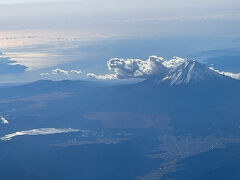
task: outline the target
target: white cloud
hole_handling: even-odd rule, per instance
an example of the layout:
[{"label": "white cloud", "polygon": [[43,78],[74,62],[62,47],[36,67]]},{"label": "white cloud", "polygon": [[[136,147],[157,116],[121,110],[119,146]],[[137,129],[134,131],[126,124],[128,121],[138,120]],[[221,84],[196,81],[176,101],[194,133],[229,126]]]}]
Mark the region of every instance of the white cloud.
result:
[{"label": "white cloud", "polygon": [[58,68],[53,70],[52,69],[52,74],[58,74],[69,75],[69,72],[65,70]]},{"label": "white cloud", "polygon": [[4,141],[11,140],[13,137],[25,135],[30,135],[32,136],[37,135],[41,135],[56,134],[63,133],[76,132],[80,130],[76,129],[71,129],[73,128],[63,129],[47,128],[42,128],[38,129],[34,129],[25,131],[21,131],[6,135],[0,138],[0,139]]},{"label": "white cloud", "polygon": [[40,73],[40,76],[47,76],[51,74],[48,73]]},{"label": "white cloud", "polygon": [[78,70],[72,70],[70,71],[72,74],[81,75],[82,73],[82,71]]},{"label": "white cloud", "polygon": [[178,57],[173,57],[173,58],[167,61],[163,61],[163,63],[162,63],[165,67],[170,68],[175,68],[182,64],[186,61],[186,59]]},{"label": "white cloud", "polygon": [[217,70],[212,67],[210,67],[210,69],[220,74],[231,77],[232,78],[240,80],[240,73],[234,73],[222,71]]},{"label": "white cloud", "polygon": [[72,75],[70,74],[75,75],[82,75],[83,73],[82,71],[78,70],[70,70],[70,71],[59,68],[55,68],[57,69],[53,69],[51,72],[51,73],[46,72],[48,73],[40,73],[40,76],[49,76],[50,74],[57,75]]},{"label": "white cloud", "polygon": [[8,120],[7,121],[4,117],[0,116],[0,120],[3,121],[0,123],[4,124],[8,124],[9,123]]},{"label": "white cloud", "polygon": [[97,75],[93,73],[88,73],[87,76],[93,78],[101,80],[111,80],[118,79],[115,74],[109,74],[101,75]]},{"label": "white cloud", "polygon": [[146,60],[136,59],[131,59],[113,58],[108,61],[107,62],[107,66],[109,70],[114,72],[112,74],[98,75],[97,75],[93,73],[88,73],[87,76],[90,77],[97,79],[116,79],[137,78],[147,78],[151,76],[158,75],[167,76],[168,72],[174,69],[186,61],[185,59],[178,57],[173,57],[172,59],[168,60],[164,60],[164,58],[153,55]]}]

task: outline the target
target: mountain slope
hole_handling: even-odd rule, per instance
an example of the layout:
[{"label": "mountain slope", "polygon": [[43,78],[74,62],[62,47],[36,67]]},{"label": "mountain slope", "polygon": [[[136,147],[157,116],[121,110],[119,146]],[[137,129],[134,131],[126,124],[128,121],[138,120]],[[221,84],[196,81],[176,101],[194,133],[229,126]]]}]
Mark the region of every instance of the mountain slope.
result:
[{"label": "mountain slope", "polygon": [[[123,128],[138,127],[166,127],[171,129],[176,132],[184,133],[207,134],[211,132],[220,130],[225,132],[238,131],[240,124],[238,119],[240,110],[240,81],[222,75],[195,61],[186,61],[171,71],[167,77],[154,76],[142,82],[136,84],[104,86],[95,84],[94,82],[70,81],[41,81],[26,85],[15,87],[0,89],[0,109],[2,117],[7,117],[10,123],[6,126],[15,129],[18,127],[38,128],[39,124],[44,127],[73,127],[90,128],[95,127],[112,128],[125,127]],[[88,119],[90,113],[96,116]],[[156,118],[152,118],[151,114],[155,114]]]},{"label": "mountain slope", "polygon": [[169,71],[168,75],[164,77],[160,76],[156,76],[152,77],[145,81],[150,81],[157,84],[163,83],[167,83],[170,85],[176,85],[193,83],[204,82],[214,81],[225,80],[230,80],[231,78],[220,74],[212,70],[205,65],[200,63],[196,61],[185,61],[180,65],[173,69]]}]

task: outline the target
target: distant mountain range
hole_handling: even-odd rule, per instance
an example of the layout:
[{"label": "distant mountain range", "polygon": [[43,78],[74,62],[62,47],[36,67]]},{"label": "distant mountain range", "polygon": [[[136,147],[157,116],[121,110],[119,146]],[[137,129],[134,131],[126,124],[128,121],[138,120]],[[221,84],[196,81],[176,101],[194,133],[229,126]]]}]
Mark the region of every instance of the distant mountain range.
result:
[{"label": "distant mountain range", "polygon": [[[223,150],[229,143],[239,142],[240,128],[240,81],[220,74],[202,64],[195,61],[186,61],[180,65],[164,74],[152,76],[141,82],[131,84],[119,85],[109,83],[81,81],[56,81],[44,80],[22,85],[0,88],[0,147],[0,159],[2,163],[0,170],[0,179],[30,179],[65,179],[70,177],[74,179],[117,179],[121,179],[134,180],[140,176],[145,177],[137,179],[183,179],[214,179],[216,176],[215,172],[226,177],[240,177],[239,170],[239,162],[234,162],[239,156],[239,146],[230,146]],[[24,173],[32,168],[34,177]],[[221,158],[227,154],[226,159]],[[226,173],[220,173],[227,169]]]},{"label": "distant mountain range", "polygon": [[[187,61],[176,68],[172,70],[165,76],[153,76],[139,83],[123,85],[107,85],[100,82],[76,81],[39,81],[29,84],[13,87],[0,88],[0,100],[2,116],[7,114],[9,119],[9,128],[25,127],[38,128],[37,126],[46,126],[50,125],[54,126],[63,127],[67,124],[79,127],[124,128],[145,127],[157,127],[184,133],[207,133],[218,131],[228,132],[238,130],[240,123],[238,120],[240,103],[240,81],[231,78],[217,73],[206,66],[196,61]],[[154,117],[148,116],[153,113]]]}]

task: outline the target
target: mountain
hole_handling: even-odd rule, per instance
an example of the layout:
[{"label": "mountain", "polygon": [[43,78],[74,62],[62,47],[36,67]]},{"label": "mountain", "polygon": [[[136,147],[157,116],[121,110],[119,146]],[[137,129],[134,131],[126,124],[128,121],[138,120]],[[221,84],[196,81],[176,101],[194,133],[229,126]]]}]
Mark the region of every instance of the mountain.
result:
[{"label": "mountain", "polygon": [[151,77],[147,80],[145,81],[152,81],[152,83],[156,83],[158,84],[163,83],[167,83],[170,85],[176,85],[194,83],[208,82],[213,81],[226,80],[230,80],[230,78],[226,76],[220,74],[210,69],[210,68],[203,64],[196,61],[191,61],[187,60],[180,65],[173,69],[169,71],[168,75],[164,76],[165,77],[159,76],[155,76]]},{"label": "mountain", "polygon": [[45,127],[49,126],[65,128],[65,125],[84,128],[148,128],[155,127],[168,130],[172,129],[176,132],[184,133],[207,134],[217,130],[227,133],[238,129],[239,124],[237,118],[239,114],[240,100],[239,92],[240,90],[240,81],[231,78],[217,73],[206,66],[196,61],[186,61],[171,70],[167,76],[154,76],[139,83],[120,85],[104,85],[100,83],[83,81],[39,81],[29,84],[14,87],[0,88],[0,100],[2,116],[6,114],[9,116],[9,125],[3,131],[17,130],[18,127],[25,128],[37,128],[41,126]]},{"label": "mountain", "polygon": [[[170,70],[167,76],[157,75],[138,83],[119,85],[82,81],[39,81],[19,86],[0,88],[0,116],[7,120],[8,124],[0,124],[0,137],[13,137],[6,141],[0,140],[0,166],[0,179],[16,179],[16,176],[21,179],[82,179],[99,180],[104,179],[124,179],[128,180],[145,179],[181,179],[208,179],[214,179],[216,172],[221,174],[222,169],[228,168],[224,177],[230,177],[231,173],[235,173],[234,177],[239,177],[239,163],[235,164],[235,160],[239,157],[239,146],[228,146],[240,142],[240,120],[240,81],[222,75],[195,61],[186,61]],[[75,133],[56,134],[66,129],[75,129]],[[43,135],[42,129],[49,129],[56,133]],[[223,160],[216,164],[217,159]],[[30,168],[32,174],[28,173]]]}]

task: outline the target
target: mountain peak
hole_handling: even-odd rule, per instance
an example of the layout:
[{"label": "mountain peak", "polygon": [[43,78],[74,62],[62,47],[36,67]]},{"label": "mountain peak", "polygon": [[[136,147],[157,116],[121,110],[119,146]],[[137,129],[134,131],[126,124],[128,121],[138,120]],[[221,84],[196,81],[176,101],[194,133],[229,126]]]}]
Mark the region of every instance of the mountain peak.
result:
[{"label": "mountain peak", "polygon": [[165,77],[155,76],[148,79],[147,81],[153,81],[158,84],[166,82],[170,85],[176,85],[193,83],[198,82],[203,82],[221,80],[229,79],[229,77],[220,74],[214,71],[205,65],[194,60],[187,60],[175,68],[169,71],[169,72]]}]

